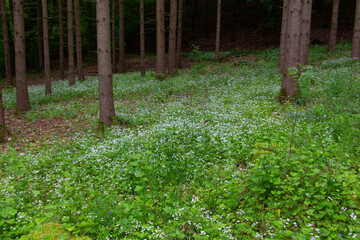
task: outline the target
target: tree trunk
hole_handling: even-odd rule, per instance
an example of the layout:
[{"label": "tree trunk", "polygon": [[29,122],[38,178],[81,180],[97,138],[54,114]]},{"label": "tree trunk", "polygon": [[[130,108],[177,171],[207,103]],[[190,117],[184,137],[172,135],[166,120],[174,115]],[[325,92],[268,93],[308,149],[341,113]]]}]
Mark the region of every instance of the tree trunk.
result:
[{"label": "tree trunk", "polygon": [[119,72],[121,73],[125,72],[125,48],[124,29],[124,0],[119,0]]},{"label": "tree trunk", "polygon": [[3,39],[4,54],[5,66],[5,70],[7,82],[8,85],[13,85],[12,75],[11,70],[10,48],[8,30],[8,22],[6,10],[5,0],[0,0],[1,14],[2,27]]},{"label": "tree trunk", "polygon": [[17,107],[17,111],[26,111],[30,109],[30,104],[29,100],[28,91],[26,71],[25,34],[24,25],[24,21],[23,0],[13,0],[13,12],[14,30],[15,50],[16,48],[15,55],[15,64],[16,72],[15,70],[16,80],[16,85]]},{"label": "tree trunk", "polygon": [[358,59],[359,57],[360,37],[360,0],[356,0],[355,20],[354,24],[354,28],[352,46],[352,50],[351,57],[355,59]]},{"label": "tree trunk", "polygon": [[[286,52],[286,56],[285,69],[292,67],[298,68],[299,59],[300,51],[300,37],[301,29],[302,11],[303,7],[302,0],[290,0],[289,4],[289,8],[288,17],[286,46],[287,46]],[[298,82],[295,77],[291,76],[287,73],[283,73],[282,84],[279,98],[280,102],[286,101],[288,99],[295,99],[297,96],[299,90],[298,86]]]},{"label": "tree trunk", "polygon": [[63,24],[63,13],[62,0],[58,0],[58,11],[59,25],[60,37],[59,41],[60,47],[60,78],[63,79],[64,79],[64,36],[63,31],[64,33]]},{"label": "tree trunk", "polygon": [[340,0],[333,0],[332,14],[331,23],[329,40],[328,47],[328,51],[332,51],[335,49],[337,38],[338,19],[339,11],[339,4]]},{"label": "tree trunk", "polygon": [[288,16],[288,12],[289,4],[290,0],[283,0],[282,20],[281,31],[280,47],[279,60],[279,72],[284,74],[285,72],[286,74],[285,62],[286,64],[286,52],[287,46],[286,47],[287,40],[286,42],[287,36],[287,28]]},{"label": "tree trunk", "polygon": [[42,4],[43,28],[43,36],[44,56],[44,74],[45,90],[45,94],[47,95],[51,95],[51,88],[50,69],[50,53],[49,46],[48,27],[48,15],[47,4],[47,0],[42,0]]},{"label": "tree trunk", "polygon": [[168,54],[169,62],[168,70],[169,74],[173,74],[176,73],[176,55],[175,57],[176,51],[176,37],[177,17],[177,0],[171,0],[170,3],[170,9],[169,38],[169,50]]},{"label": "tree trunk", "polygon": [[67,16],[68,36],[68,70],[69,86],[71,86],[75,85],[75,81],[74,64],[74,49],[73,30],[73,17],[72,0],[67,0]]},{"label": "tree trunk", "polygon": [[141,72],[141,76],[144,77],[146,72],[145,71],[144,57],[145,53],[145,41],[144,24],[144,0],[140,0],[140,58]]},{"label": "tree trunk", "polygon": [[313,0],[303,0],[302,19],[301,25],[300,46],[300,59],[299,61],[302,66],[308,65],[308,59],[310,40],[311,24],[312,6]]},{"label": "tree trunk", "polygon": [[156,63],[156,73],[159,74],[166,74],[166,70],[165,49],[165,16],[164,18],[165,12],[165,7],[164,0],[156,0],[156,7],[157,29],[156,27],[157,33],[157,47],[156,52],[157,50]]},{"label": "tree trunk", "polygon": [[92,52],[92,3],[93,2],[89,1],[87,3],[87,16],[86,20],[87,24],[87,56],[90,57]]},{"label": "tree trunk", "polygon": [[37,34],[38,46],[39,62],[39,66],[41,69],[44,65],[43,58],[44,55],[43,50],[43,35],[42,16],[42,0],[37,0]]},{"label": "tree trunk", "polygon": [[83,81],[84,80],[83,65],[82,46],[81,35],[80,14],[80,11],[79,0],[74,0],[74,4],[75,20],[76,41],[77,61],[77,65],[78,79],[79,81]]},{"label": "tree trunk", "polygon": [[5,117],[3,105],[2,96],[2,87],[0,83],[0,143],[2,143],[6,142],[7,138],[7,134],[5,121]]},{"label": "tree trunk", "polygon": [[208,38],[209,36],[209,0],[205,0],[205,4],[206,16],[205,21],[206,19],[205,26],[205,37]]},{"label": "tree trunk", "polygon": [[215,60],[217,60],[218,61],[220,57],[220,38],[221,20],[221,0],[218,0],[217,9],[217,18],[216,35],[216,43]]},{"label": "tree trunk", "polygon": [[116,1],[114,0],[112,0],[112,18],[111,16],[112,22],[112,69],[113,73],[116,72],[116,42],[115,37],[116,31],[115,33],[116,21]]},{"label": "tree trunk", "polygon": [[99,108],[100,112],[99,121],[100,125],[106,124],[110,125],[113,121],[113,117],[115,116],[112,80],[111,57],[110,30],[110,13],[109,0],[97,0],[96,3],[97,27],[97,41],[98,49],[97,53],[98,57],[99,88]]},{"label": "tree trunk", "polygon": [[177,68],[180,69],[182,68],[181,54],[182,46],[182,18],[183,4],[183,0],[179,0],[178,13],[178,21],[177,38],[177,45],[176,62]]}]

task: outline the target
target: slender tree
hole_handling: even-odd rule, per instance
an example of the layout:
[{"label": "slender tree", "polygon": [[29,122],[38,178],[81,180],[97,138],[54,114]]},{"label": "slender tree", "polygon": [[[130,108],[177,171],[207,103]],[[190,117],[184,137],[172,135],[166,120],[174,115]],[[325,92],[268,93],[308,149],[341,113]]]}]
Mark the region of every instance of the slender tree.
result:
[{"label": "slender tree", "polygon": [[73,30],[73,15],[72,0],[67,0],[67,16],[68,36],[68,71],[69,85],[71,86],[75,85],[75,81],[74,64],[74,49]]},{"label": "slender tree", "polygon": [[2,25],[3,41],[4,52],[5,66],[5,71],[7,82],[7,84],[12,85],[13,85],[12,75],[11,70],[10,48],[8,30],[8,22],[6,10],[5,0],[0,0],[1,16]]},{"label": "slender tree", "polygon": [[59,52],[60,60],[59,58],[60,64],[60,78],[63,79],[64,79],[64,36],[63,31],[64,33],[63,24],[63,13],[62,0],[58,0],[58,11],[59,29],[59,40],[60,54]]},{"label": "slender tree", "polygon": [[7,133],[5,121],[5,117],[3,105],[2,96],[2,87],[0,82],[0,143],[2,143],[6,142],[7,138]]},{"label": "slender tree", "polygon": [[169,38],[169,50],[168,54],[169,62],[168,70],[169,74],[173,74],[176,73],[176,45],[177,15],[177,0],[171,0],[170,3],[170,9]]},{"label": "slender tree", "polygon": [[77,55],[76,53],[77,59],[77,66],[78,78],[81,82],[82,81],[84,80],[83,65],[82,47],[81,34],[80,15],[80,11],[79,0],[74,0],[74,7],[75,19],[75,23],[76,43],[76,47]]},{"label": "slender tree", "polygon": [[221,0],[218,0],[217,7],[217,17],[216,34],[216,47],[215,56],[215,60],[219,60],[220,54],[220,38],[221,20]]},{"label": "slender tree", "polygon": [[338,19],[339,11],[339,6],[340,0],[333,0],[332,12],[331,23],[329,39],[328,47],[328,51],[332,51],[335,49],[337,38]]},{"label": "slender tree", "polygon": [[177,45],[176,62],[177,68],[181,69],[182,67],[181,55],[182,45],[182,18],[183,4],[183,0],[179,0],[178,11],[178,20],[177,37]]},{"label": "slender tree", "polygon": [[119,0],[119,72],[121,73],[125,72],[125,47],[124,28],[124,0]]},{"label": "slender tree", "polygon": [[116,70],[116,44],[115,39],[116,30],[115,32],[116,22],[116,0],[111,0],[112,4],[112,15],[111,19],[112,27],[112,62],[112,68],[113,74]]},{"label": "slender tree", "polygon": [[354,24],[354,28],[352,46],[352,50],[351,57],[355,59],[359,58],[360,39],[360,0],[356,0],[355,20]]},{"label": "slender tree", "polygon": [[[298,64],[300,61],[299,57],[300,55],[300,44],[301,24],[302,18],[303,0],[290,0],[289,3],[288,16],[287,27],[286,60],[285,65],[285,69],[292,67],[298,68]],[[292,99],[296,98],[299,90],[298,83],[297,79],[287,73],[283,73],[281,89],[279,98],[280,102],[286,101],[288,99]]]},{"label": "slender tree", "polygon": [[49,46],[48,27],[48,17],[47,0],[42,0],[42,4],[43,28],[43,36],[44,56],[44,74],[45,90],[45,94],[47,95],[51,95],[51,88],[50,69],[50,53]]},{"label": "slender tree", "polygon": [[164,18],[165,12],[165,7],[164,0],[156,0],[156,13],[157,25],[156,29],[157,33],[156,35],[157,41],[157,46],[156,53],[157,51],[156,58],[156,73],[159,74],[166,74],[166,70],[165,49],[165,16]]},{"label": "slender tree", "polygon": [[26,66],[25,43],[25,38],[24,21],[23,0],[13,0],[13,11],[14,33],[14,42],[16,51],[15,52],[15,64],[16,72],[15,70],[16,80],[16,86],[17,108],[18,111],[26,111],[30,109],[30,105],[28,93],[28,89],[26,73]]},{"label": "slender tree", "polygon": [[144,0],[140,0],[140,58],[141,72],[141,76],[144,77],[146,73],[145,70],[144,58],[145,52],[145,41],[144,24]]},{"label": "slender tree", "polygon": [[37,34],[38,48],[39,62],[39,66],[41,69],[44,65],[44,61],[43,56],[44,58],[43,47],[43,35],[42,16],[42,0],[37,0]]},{"label": "slender tree", "polygon": [[279,64],[279,71],[280,73],[284,73],[286,70],[285,66],[286,60],[286,47],[287,40],[286,42],[287,36],[287,30],[288,16],[288,12],[289,4],[290,0],[283,0],[282,18],[281,33],[280,45]]},{"label": "slender tree", "polygon": [[93,13],[92,2],[89,0],[88,1],[86,6],[87,10],[87,15],[86,19],[87,29],[87,56],[89,57],[91,56],[92,46],[92,34],[93,30],[92,25],[92,17]]},{"label": "slender tree", "polygon": [[115,113],[114,107],[113,90],[112,80],[111,57],[110,30],[110,13],[109,0],[97,0],[96,3],[97,27],[97,41],[98,49],[97,53],[98,57],[99,88],[99,102],[100,116],[99,118],[100,126],[104,124],[112,124]]},{"label": "slender tree", "polygon": [[313,0],[303,0],[302,19],[301,25],[300,46],[300,59],[299,61],[301,65],[307,65],[308,63],[308,58],[310,41],[311,19],[312,8]]}]

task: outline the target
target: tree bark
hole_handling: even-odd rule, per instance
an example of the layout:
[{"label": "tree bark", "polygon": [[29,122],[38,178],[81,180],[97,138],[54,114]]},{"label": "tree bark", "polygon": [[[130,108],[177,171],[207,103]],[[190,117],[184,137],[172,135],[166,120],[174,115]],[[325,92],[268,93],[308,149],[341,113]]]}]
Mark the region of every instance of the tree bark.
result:
[{"label": "tree bark", "polygon": [[217,9],[217,19],[216,36],[216,45],[215,56],[215,60],[217,60],[218,61],[220,57],[220,38],[221,20],[221,0],[218,0]]},{"label": "tree bark", "polygon": [[156,31],[157,29],[157,47],[156,52],[157,50],[156,63],[156,73],[159,74],[166,74],[166,66],[165,61],[166,63],[165,56],[165,18],[164,16],[165,12],[165,7],[164,0],[156,0],[156,10],[157,26]]},{"label": "tree bark", "polygon": [[282,20],[281,31],[280,47],[279,60],[279,72],[281,73],[285,73],[286,71],[285,65],[286,59],[286,46],[287,40],[286,42],[287,36],[287,29],[288,15],[289,1],[291,0],[283,0]]},{"label": "tree bark", "polygon": [[58,0],[58,11],[59,29],[60,33],[59,31],[60,38],[59,36],[60,52],[60,60],[59,58],[60,64],[60,78],[63,79],[64,79],[64,40],[63,17],[63,13],[62,0]]},{"label": "tree bark", "polygon": [[141,76],[144,77],[146,73],[145,70],[144,57],[145,59],[145,41],[144,24],[144,0],[140,0],[140,58],[141,72]]},{"label": "tree bark", "polygon": [[2,27],[3,39],[4,54],[5,66],[5,70],[7,82],[8,85],[13,85],[12,75],[11,68],[10,49],[9,39],[8,30],[8,22],[6,10],[5,0],[0,0],[1,14]]},{"label": "tree bark", "polygon": [[116,42],[115,37],[116,31],[115,33],[116,21],[116,1],[114,0],[112,0],[112,18],[111,16],[112,22],[112,41],[112,69],[113,73],[116,72]]},{"label": "tree bark", "polygon": [[125,48],[124,29],[124,0],[119,0],[119,72],[121,73],[125,72]]},{"label": "tree bark", "polygon": [[87,56],[90,57],[92,52],[92,18],[92,3],[93,2],[89,1],[87,3],[87,16],[86,20],[87,24]]},{"label": "tree bark", "polygon": [[17,108],[18,111],[26,111],[30,109],[30,104],[29,100],[28,91],[26,71],[25,34],[24,25],[24,21],[23,0],[13,0],[13,12],[15,49],[15,64],[16,72],[15,70],[16,80],[16,86]]},{"label": "tree bark", "polygon": [[79,0],[74,0],[74,4],[75,20],[75,26],[76,38],[77,64],[78,79],[79,81],[83,81],[84,80],[83,65],[82,46],[81,35],[80,14],[80,11]]},{"label": "tree bark", "polygon": [[352,45],[352,49],[351,58],[356,59],[360,58],[359,57],[360,39],[360,0],[356,0],[355,20],[354,24],[354,28]]},{"label": "tree bark", "polygon": [[178,11],[178,21],[177,38],[177,44],[176,63],[178,69],[181,69],[182,67],[181,53],[182,47],[182,18],[183,4],[183,0],[179,0]]},{"label": "tree bark", "polygon": [[43,49],[43,35],[42,16],[42,0],[37,0],[37,36],[38,46],[39,62],[39,66],[41,69],[44,65],[44,61],[43,56],[44,56]]},{"label": "tree bark", "polygon": [[69,86],[71,86],[75,85],[75,81],[74,64],[74,49],[73,30],[73,17],[72,0],[67,0],[67,16],[68,36],[68,70]]},{"label": "tree bark", "polygon": [[97,53],[98,57],[99,87],[99,107],[100,111],[99,124],[112,124],[115,113],[114,106],[113,91],[112,80],[111,57],[110,30],[110,13],[109,0],[97,0],[96,3],[97,27],[97,41],[98,49]]},{"label": "tree bark", "polygon": [[299,59],[300,64],[304,66],[309,64],[308,63],[309,47],[310,43],[311,23],[312,8],[313,0],[303,0],[302,19],[301,25],[300,46],[300,61]]},{"label": "tree bark", "polygon": [[175,57],[176,51],[176,38],[177,18],[177,0],[171,0],[170,3],[170,9],[169,38],[169,50],[168,54],[169,62],[168,70],[169,74],[173,74],[176,73],[176,55]]},{"label": "tree bark", "polygon": [[[298,68],[299,59],[300,51],[300,37],[301,29],[302,11],[303,7],[302,0],[290,0],[289,5],[288,19],[287,30],[286,56],[285,69],[292,67]],[[291,76],[287,73],[284,73],[283,75],[280,95],[279,99],[281,102],[287,99],[292,99],[296,98],[299,90],[298,86],[298,82],[295,77]]]},{"label": "tree bark", "polygon": [[333,51],[335,48],[337,40],[337,34],[338,22],[339,8],[339,4],[340,0],[333,0],[332,14],[330,31],[328,47],[328,51]]},{"label": "tree bark", "polygon": [[43,26],[43,36],[44,56],[44,74],[45,90],[45,94],[47,95],[51,95],[51,88],[50,69],[50,53],[49,46],[48,27],[48,17],[47,0],[42,0],[42,6]]}]

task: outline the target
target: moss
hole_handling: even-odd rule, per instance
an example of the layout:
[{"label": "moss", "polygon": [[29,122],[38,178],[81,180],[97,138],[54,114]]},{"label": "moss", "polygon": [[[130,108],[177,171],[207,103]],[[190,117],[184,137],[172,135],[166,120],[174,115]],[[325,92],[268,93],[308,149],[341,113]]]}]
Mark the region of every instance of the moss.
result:
[{"label": "moss", "polygon": [[46,223],[40,226],[42,228],[30,234],[21,237],[20,240],[38,240],[36,239],[58,240],[62,239],[63,240],[90,240],[90,238],[86,237],[80,237],[72,236],[61,224],[55,223]]},{"label": "moss", "polygon": [[287,92],[285,88],[281,88],[280,91],[279,96],[278,94],[277,101],[281,104],[283,104],[287,102],[288,101],[288,97]]}]

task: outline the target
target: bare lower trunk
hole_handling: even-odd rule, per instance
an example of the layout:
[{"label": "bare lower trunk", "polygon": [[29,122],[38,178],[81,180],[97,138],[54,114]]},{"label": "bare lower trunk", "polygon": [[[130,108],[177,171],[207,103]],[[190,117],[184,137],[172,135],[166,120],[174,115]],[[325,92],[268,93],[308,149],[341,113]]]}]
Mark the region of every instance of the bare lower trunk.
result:
[{"label": "bare lower trunk", "polygon": [[339,4],[340,0],[333,0],[332,14],[331,23],[329,40],[328,47],[328,51],[332,51],[335,49],[337,38],[338,19],[339,11]]},{"label": "bare lower trunk", "polygon": [[165,53],[165,16],[164,18],[165,11],[165,7],[164,0],[156,0],[156,5],[157,31],[157,47],[156,52],[157,50],[156,63],[156,73],[159,74],[166,74]]},{"label": "bare lower trunk", "polygon": [[112,69],[113,73],[116,72],[116,50],[115,35],[116,15],[116,4],[115,0],[112,0],[112,18],[111,16],[112,22],[111,20],[112,26],[112,60]]},{"label": "bare lower trunk", "polygon": [[8,85],[13,85],[12,75],[11,70],[10,48],[9,40],[8,27],[8,22],[6,10],[5,0],[0,0],[2,28],[3,38],[4,55],[5,65],[5,70],[7,82]]},{"label": "bare lower trunk", "polygon": [[92,12],[92,3],[93,2],[89,1],[87,3],[87,16],[86,20],[87,26],[87,56],[89,57],[91,56],[92,46]]},{"label": "bare lower trunk", "polygon": [[182,45],[182,18],[183,4],[183,0],[179,0],[178,11],[178,21],[177,38],[177,45],[176,62],[177,68],[181,69],[182,67],[181,55]]},{"label": "bare lower trunk", "polygon": [[16,72],[15,70],[16,80],[16,85],[17,107],[17,111],[26,111],[30,109],[30,103],[29,101],[28,90],[26,72],[26,65],[25,44],[25,40],[24,19],[23,4],[23,0],[13,0],[13,11],[14,31],[15,47],[16,51],[15,52],[15,64]]},{"label": "bare lower trunk", "polygon": [[121,73],[125,72],[125,48],[124,29],[124,0],[119,0],[119,72]]},{"label": "bare lower trunk", "polygon": [[145,66],[144,62],[145,48],[145,41],[144,24],[144,0],[140,0],[140,58],[141,72],[141,76],[144,77],[145,75]]},{"label": "bare lower trunk", "polygon": [[354,27],[353,37],[352,46],[352,50],[351,57],[355,59],[359,58],[360,37],[360,0],[356,0],[355,20]]},{"label": "bare lower trunk", "polygon": [[64,33],[63,24],[63,15],[62,0],[58,0],[58,8],[59,26],[60,36],[59,40],[60,48],[60,78],[63,79],[64,79],[64,36],[63,31]]},{"label": "bare lower trunk", "polygon": [[2,87],[0,83],[0,143],[6,142],[7,134],[5,121],[5,117],[3,105],[2,96]]},{"label": "bare lower trunk", "polygon": [[169,36],[169,51],[168,55],[169,59],[169,63],[168,70],[169,74],[173,74],[176,73],[176,55],[175,57],[176,51],[176,36],[177,16],[177,0],[171,0],[170,3],[170,17]]},{"label": "bare lower trunk", "polygon": [[[287,56],[286,58],[285,69],[292,67],[298,68],[298,64],[300,60],[299,58],[300,52],[300,37],[301,29],[302,9],[303,7],[302,0],[290,0],[289,7],[287,33],[288,31],[286,42],[287,40],[286,46],[288,46],[286,52]],[[284,73],[282,81],[280,101],[296,98],[299,90],[298,83],[297,79],[287,73]]]},{"label": "bare lower trunk", "polygon": [[42,0],[42,6],[43,26],[43,42],[44,48],[44,76],[45,90],[45,94],[47,95],[51,95],[51,88],[50,69],[50,53],[49,46],[48,27],[48,15],[47,4],[47,0]]},{"label": "bare lower trunk", "polygon": [[100,124],[112,124],[115,113],[114,106],[113,91],[112,80],[111,57],[110,30],[110,13],[109,0],[97,0],[96,4],[97,24],[97,37],[98,53],[97,51],[98,59],[99,87],[99,106],[100,114],[99,118]]},{"label": "bare lower trunk", "polygon": [[286,57],[286,48],[287,30],[288,14],[289,0],[283,0],[282,22],[281,31],[280,47],[279,60],[279,72],[281,73],[285,73],[286,69],[285,67]]},{"label": "bare lower trunk", "polygon": [[220,38],[221,20],[221,0],[218,0],[217,9],[217,18],[216,35],[216,45],[215,56],[215,60],[219,60],[220,56]]},{"label": "bare lower trunk", "polygon": [[39,66],[41,69],[44,65],[43,59],[44,55],[43,50],[43,36],[42,17],[42,5],[41,7],[42,2],[41,1],[43,0],[37,0],[37,34],[38,48],[39,62]]},{"label": "bare lower trunk", "polygon": [[74,0],[75,24],[76,37],[76,41],[77,61],[77,66],[78,78],[81,82],[82,81],[84,80],[83,65],[82,46],[81,35],[80,16],[80,11],[79,0]]},{"label": "bare lower trunk", "polygon": [[313,0],[303,0],[302,19],[301,25],[300,46],[300,61],[299,59],[300,64],[304,66],[308,64],[308,59],[310,40],[311,20],[312,6]]},{"label": "bare lower trunk", "polygon": [[69,85],[71,86],[75,85],[75,81],[74,64],[74,51],[73,32],[73,17],[72,0],[67,0],[67,16],[68,36],[68,71]]}]

